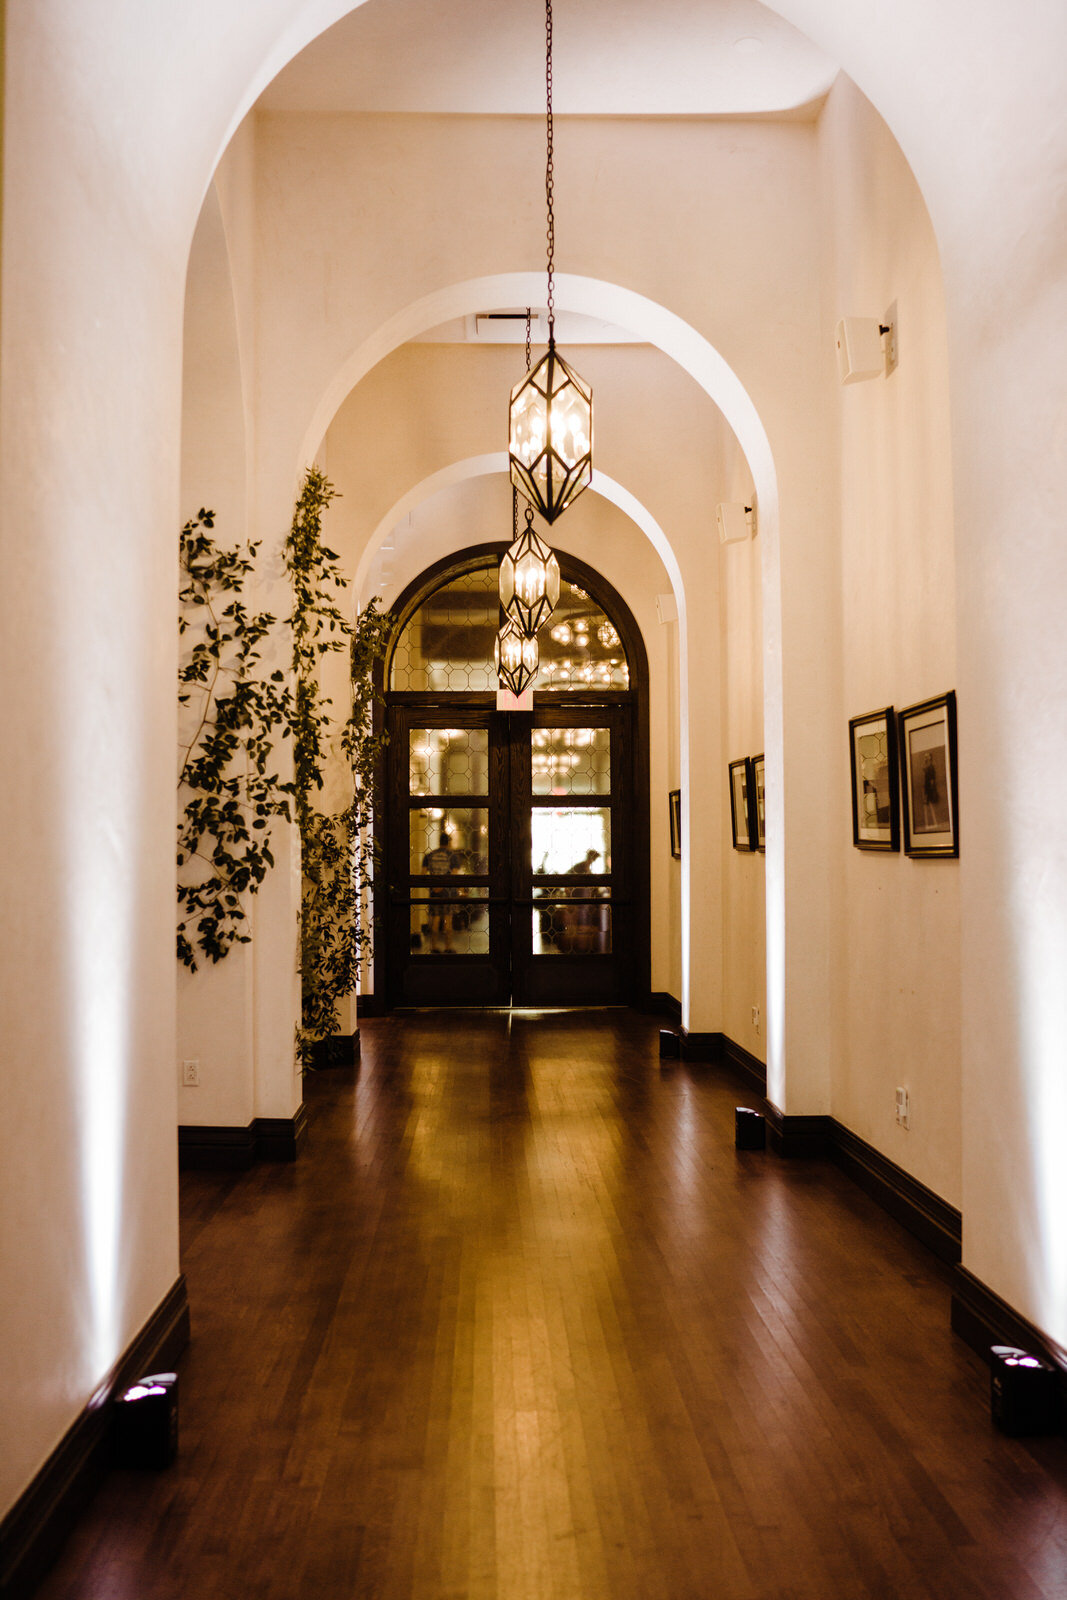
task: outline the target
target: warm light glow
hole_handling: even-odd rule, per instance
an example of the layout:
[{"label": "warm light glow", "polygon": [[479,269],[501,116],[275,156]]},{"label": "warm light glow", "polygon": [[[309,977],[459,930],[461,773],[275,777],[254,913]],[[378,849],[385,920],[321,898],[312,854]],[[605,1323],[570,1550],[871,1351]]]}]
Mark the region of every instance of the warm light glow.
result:
[{"label": "warm light glow", "polygon": [[592,396],[590,388],[557,353],[551,340],[547,353],[512,391],[510,418],[511,481],[550,525],[592,480]]},{"label": "warm light glow", "polygon": [[518,696],[531,683],[537,671],[539,659],[539,651],[536,637],[525,636],[510,617],[501,629],[495,641],[495,663],[500,685]]},{"label": "warm light glow", "polygon": [[549,618],[558,601],[560,589],[560,572],[558,560],[549,546],[541,540],[529,523],[502,558],[499,576],[500,603],[505,612],[525,635],[532,636]]}]

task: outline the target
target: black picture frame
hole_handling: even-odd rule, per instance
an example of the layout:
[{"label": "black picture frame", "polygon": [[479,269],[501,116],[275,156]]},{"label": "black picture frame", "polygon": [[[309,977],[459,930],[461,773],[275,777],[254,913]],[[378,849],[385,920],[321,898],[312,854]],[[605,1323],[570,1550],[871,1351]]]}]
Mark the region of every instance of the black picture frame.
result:
[{"label": "black picture frame", "polygon": [[952,691],[901,710],[898,715],[898,733],[902,804],[904,851],[911,858],[953,858],[959,856],[956,695]]},{"label": "black picture frame", "polygon": [[681,814],[681,793],[679,788],[668,792],[670,827],[671,854],[673,858],[680,860],[682,853]]},{"label": "black picture frame", "polygon": [[853,846],[861,851],[896,852],[900,847],[900,819],[898,765],[898,739],[896,713],[891,706],[849,719]]},{"label": "black picture frame", "polygon": [[730,762],[728,768],[730,793],[733,846],[736,851],[751,852],[755,849],[755,832],[751,800],[752,790],[751,757]]},{"label": "black picture frame", "polygon": [[765,824],[765,755],[761,753],[751,758],[751,793],[754,816],[756,849],[761,853],[765,852],[766,841]]}]

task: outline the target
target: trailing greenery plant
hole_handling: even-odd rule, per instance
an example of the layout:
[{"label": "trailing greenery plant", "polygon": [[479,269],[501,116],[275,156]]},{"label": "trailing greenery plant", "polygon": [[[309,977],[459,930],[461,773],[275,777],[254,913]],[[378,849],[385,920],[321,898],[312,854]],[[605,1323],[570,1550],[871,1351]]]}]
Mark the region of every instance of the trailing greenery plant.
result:
[{"label": "trailing greenery plant", "polygon": [[290,819],[294,785],[281,779],[271,760],[275,742],[290,735],[294,701],[282,670],[264,671],[262,651],[279,625],[273,613],[250,611],[244,599],[245,584],[255,565],[257,542],[223,550],[213,541],[214,512],[203,508],[181,529],[179,634],[196,640],[179,668],[179,699],[196,731],[180,748],[179,794],[186,796],[179,817],[177,860],[179,865],[177,951],[179,959],[194,972],[201,956],[215,963],[223,959],[235,943],[248,943],[246,897],[257,890],[274,861],[268,841],[269,823],[276,817]]},{"label": "trailing greenery plant", "polygon": [[[370,826],[378,758],[385,736],[374,731],[374,665],[387,646],[392,619],[373,598],[352,625],[336,603],[346,584],[335,553],[322,543],[322,516],[337,491],[316,467],[307,470],[284,553],[294,593],[293,615],[295,814],[300,830],[303,878],[301,915],[302,1013],[296,1045],[304,1066],[310,1065],[314,1044],[340,1031],[339,1002],[356,987],[360,960],[372,938],[362,914],[376,861]],[[322,657],[337,651],[349,652],[349,703],[341,717],[331,717],[332,702],[321,690]],[[339,811],[325,812],[314,804],[332,760],[344,764],[346,803]]]},{"label": "trailing greenery plant", "polygon": [[[257,890],[274,861],[268,841],[272,819],[295,820],[300,830],[303,873],[301,916],[302,1010],[296,1049],[307,1067],[315,1043],[340,1031],[339,1002],[356,987],[360,959],[370,946],[370,931],[361,915],[376,861],[370,822],[378,758],[385,737],[374,730],[374,665],[387,646],[392,618],[373,599],[352,625],[337,603],[346,585],[336,554],[322,543],[322,517],[337,492],[318,468],[307,470],[283,553],[292,593],[292,612],[284,621],[247,607],[243,590],[255,566],[258,542],[224,551],[213,541],[214,513],[203,508],[181,531],[180,634],[193,630],[195,643],[179,669],[179,699],[197,725],[183,753],[178,790],[185,795],[178,836],[179,890],[178,957],[195,972],[200,955],[217,963],[237,942],[248,942],[246,898]],[[323,657],[340,650],[349,654],[349,702],[338,719],[321,687]],[[314,804],[332,763],[342,768],[345,805],[330,813]],[[292,738],[293,778],[282,779],[273,759],[276,742]],[[276,657],[287,640],[291,641],[292,674],[265,668],[265,649]]]}]

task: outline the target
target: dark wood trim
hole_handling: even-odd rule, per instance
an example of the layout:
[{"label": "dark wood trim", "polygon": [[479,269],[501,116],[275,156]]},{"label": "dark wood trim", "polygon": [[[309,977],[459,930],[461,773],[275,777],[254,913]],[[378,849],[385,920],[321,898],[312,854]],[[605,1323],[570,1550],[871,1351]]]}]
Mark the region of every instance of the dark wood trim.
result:
[{"label": "dark wood trim", "polygon": [[143,1373],[173,1368],[189,1339],[190,1325],[186,1279],[181,1275],[0,1524],[0,1600],[26,1600],[43,1576],[84,1505],[88,1502],[109,1462],[112,1397]]},{"label": "dark wood trim", "polygon": [[953,1265],[961,1259],[962,1214],[891,1160],[836,1120],[831,1119],[829,1157],[891,1215],[932,1250],[943,1261]]},{"label": "dark wood trim", "polygon": [[680,1031],[680,1051],[682,1060],[717,1062],[722,1059],[724,1037],[721,1032],[692,1032],[682,1027]]},{"label": "dark wood trim", "polygon": [[681,1002],[665,991],[654,991],[649,994],[648,1011],[653,1014],[665,1016],[680,1025],[682,1014]]},{"label": "dark wood trim", "polygon": [[955,1266],[951,1307],[951,1325],[954,1331],[987,1362],[991,1345],[1002,1344],[1022,1347],[1057,1367],[1061,1375],[1061,1400],[1067,1407],[1067,1350],[1042,1332],[962,1265]]},{"label": "dark wood trim", "polygon": [[302,1103],[291,1118],[256,1118],[246,1127],[181,1125],[178,1129],[179,1170],[248,1170],[257,1160],[295,1161],[304,1143],[307,1131],[307,1109]]},{"label": "dark wood trim", "polygon": [[758,1092],[765,1095],[767,1081],[766,1064],[746,1049],[728,1038],[724,1037],[723,1046],[723,1058],[738,1068]]},{"label": "dark wood trim", "polygon": [[179,1170],[215,1170],[238,1171],[249,1169],[256,1160],[256,1140],[252,1125],[245,1126],[212,1126],[178,1125],[178,1146]]},{"label": "dark wood trim", "polygon": [[770,1100],[765,1100],[764,1114],[767,1127],[767,1147],[776,1155],[787,1158],[828,1158],[830,1154],[832,1118],[824,1115],[785,1115]]},{"label": "dark wood trim", "polygon": [[374,992],[367,994],[362,994],[357,997],[357,1018],[372,1017],[378,1017],[386,1014],[386,1009],[383,1000],[378,992]]},{"label": "dark wood trim", "polygon": [[[633,707],[633,725],[631,818],[629,832],[632,842],[632,887],[628,896],[637,910],[631,928],[632,978],[625,1000],[639,1009],[649,1004],[651,963],[650,766],[650,702],[648,656],[641,630],[625,600],[600,572],[566,551],[557,549],[561,575],[587,592],[602,607],[618,629],[630,670],[630,689],[609,691],[534,692],[535,709],[576,707],[580,705]],[[450,705],[493,709],[495,693],[442,694],[392,691],[388,688],[394,651],[411,616],[427,598],[451,578],[498,561],[510,544],[504,540],[465,548],[435,562],[409,584],[390,608],[394,621],[389,645],[374,670],[381,698],[375,709],[375,732],[383,729],[388,707],[421,706],[440,708],[445,698]],[[376,874],[373,902],[374,940],[374,990],[382,996],[385,1011],[396,994],[390,980],[387,915],[390,850],[388,819],[395,797],[388,792],[388,763],[382,750],[376,771],[376,792],[383,800],[375,809],[375,838],[382,865]],[[392,852],[402,858],[404,845]]]},{"label": "dark wood trim", "polygon": [[312,1047],[311,1070],[316,1071],[352,1067],[360,1055],[360,1038],[357,1030],[349,1035],[334,1035],[318,1041]]},{"label": "dark wood trim", "polygon": [[306,1141],[308,1121],[307,1106],[302,1102],[291,1118],[255,1118],[252,1125],[255,1134],[256,1154],[259,1159],[278,1161],[295,1161]]}]

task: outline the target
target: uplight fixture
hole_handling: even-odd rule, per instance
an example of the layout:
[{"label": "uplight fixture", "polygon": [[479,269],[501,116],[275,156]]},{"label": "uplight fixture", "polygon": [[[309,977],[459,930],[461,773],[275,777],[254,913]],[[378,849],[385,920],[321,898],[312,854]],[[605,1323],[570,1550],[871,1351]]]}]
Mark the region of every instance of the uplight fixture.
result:
[{"label": "uplight fixture", "polygon": [[593,420],[591,388],[556,351],[554,336],[554,167],[552,91],[552,2],[546,1],[546,163],[548,351],[511,392],[509,446],[511,480],[550,526],[591,481]]}]

